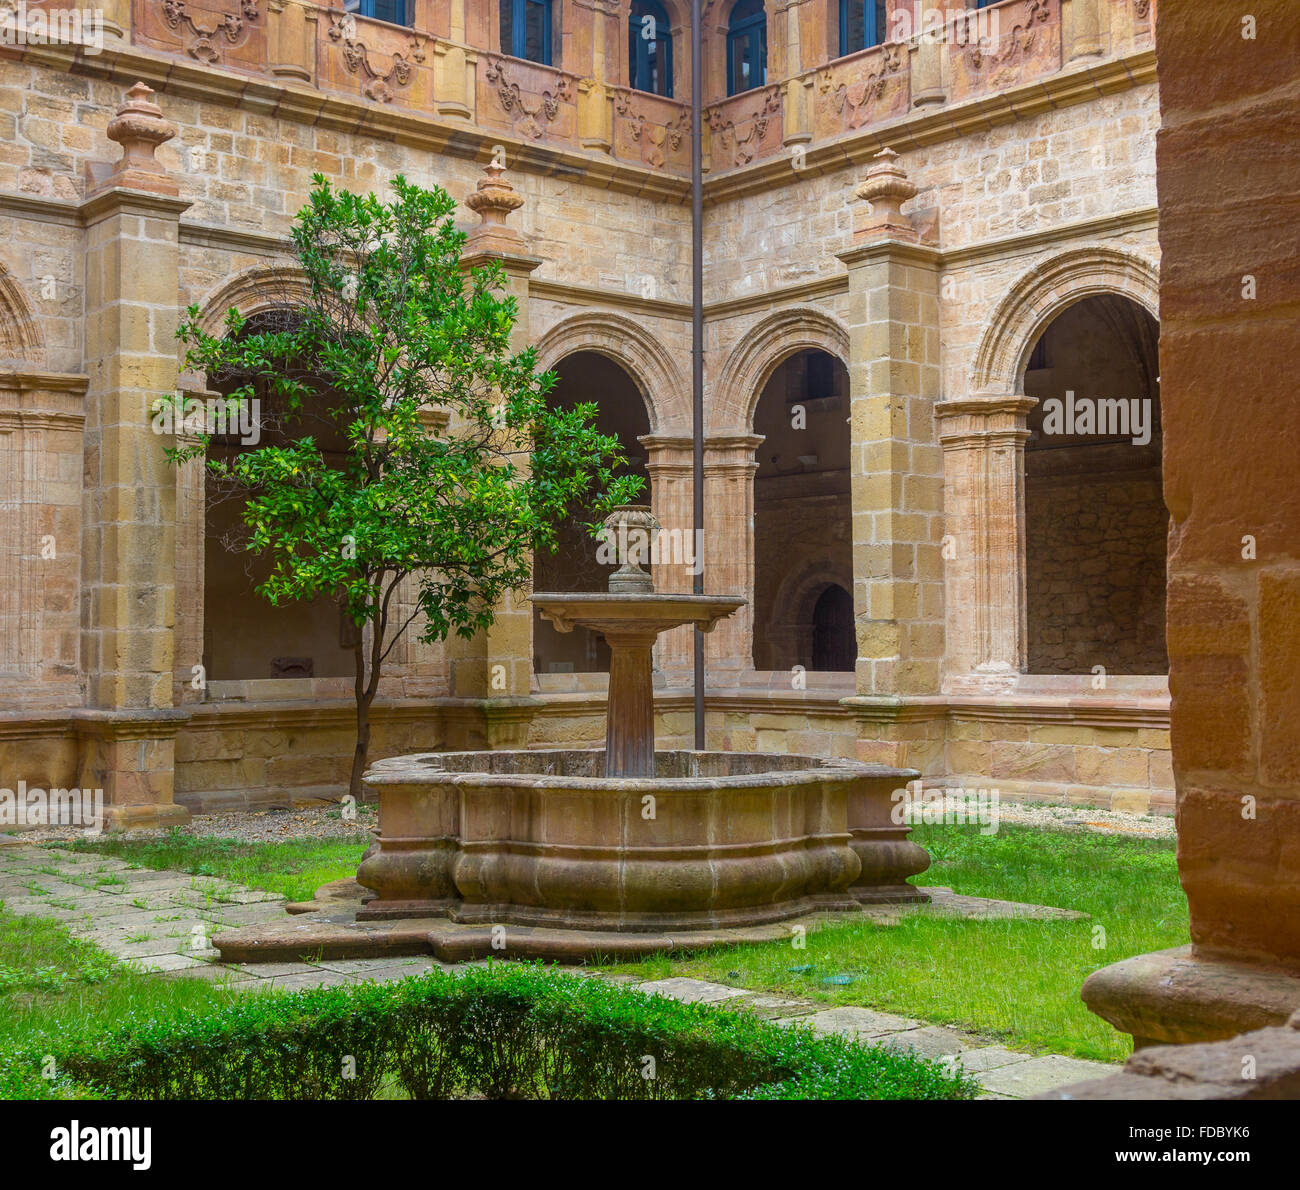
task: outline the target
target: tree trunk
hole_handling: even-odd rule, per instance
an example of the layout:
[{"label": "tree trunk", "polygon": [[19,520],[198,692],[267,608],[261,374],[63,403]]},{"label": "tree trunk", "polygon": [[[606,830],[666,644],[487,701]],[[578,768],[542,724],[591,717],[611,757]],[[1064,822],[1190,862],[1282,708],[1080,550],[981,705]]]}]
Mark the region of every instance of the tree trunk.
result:
[{"label": "tree trunk", "polygon": [[367,692],[357,698],[357,736],[349,788],[349,792],[357,805],[361,804],[363,791],[361,779],[366,767],[371,730],[370,717],[371,694]]}]

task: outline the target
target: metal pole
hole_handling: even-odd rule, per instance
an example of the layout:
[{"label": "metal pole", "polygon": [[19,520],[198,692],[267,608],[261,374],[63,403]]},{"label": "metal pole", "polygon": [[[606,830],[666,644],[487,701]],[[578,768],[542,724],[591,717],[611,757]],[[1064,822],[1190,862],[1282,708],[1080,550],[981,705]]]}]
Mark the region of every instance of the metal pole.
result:
[{"label": "metal pole", "polygon": [[[702,203],[702,25],[700,0],[691,0],[691,23],[692,228],[692,366],[693,514],[696,572],[693,578],[693,593],[702,595],[705,590],[703,565],[704,517],[704,361]],[[696,626],[693,639],[694,686],[693,694],[695,750],[705,749],[705,662],[704,633]]]}]

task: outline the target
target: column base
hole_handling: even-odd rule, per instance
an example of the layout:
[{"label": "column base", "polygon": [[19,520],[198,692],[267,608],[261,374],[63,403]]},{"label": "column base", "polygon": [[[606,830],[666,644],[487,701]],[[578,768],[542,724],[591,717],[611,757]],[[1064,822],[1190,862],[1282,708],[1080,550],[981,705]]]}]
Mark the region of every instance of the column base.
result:
[{"label": "column base", "polygon": [[1090,1010],[1133,1038],[1135,1051],[1153,1045],[1198,1043],[1226,1039],[1248,1031],[1284,1024],[1300,1007],[1300,971],[1200,954],[1191,945],[1137,956],[1095,971],[1085,982],[1080,995]]}]

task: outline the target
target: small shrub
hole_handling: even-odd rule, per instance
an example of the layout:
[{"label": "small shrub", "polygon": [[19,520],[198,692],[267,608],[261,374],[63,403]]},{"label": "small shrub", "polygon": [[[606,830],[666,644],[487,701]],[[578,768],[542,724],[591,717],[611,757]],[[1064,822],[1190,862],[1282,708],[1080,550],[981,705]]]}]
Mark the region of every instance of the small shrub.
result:
[{"label": "small shrub", "polygon": [[78,1093],[77,1087],[122,1099],[257,1100],[365,1100],[398,1090],[421,1101],[456,1097],[584,1099],[964,1099],[978,1092],[976,1083],[932,1061],[763,1021],[747,1013],[686,1004],[520,962],[469,969],[458,975],[436,972],[395,983],[314,989],[292,994],[249,997],[207,1014],[179,1013],[141,1021],[129,1019],[108,1034],[70,1042],[56,1058],[62,1081],[57,1089],[39,1078],[41,1055],[9,1055],[0,1066],[0,1095],[25,1098]]}]

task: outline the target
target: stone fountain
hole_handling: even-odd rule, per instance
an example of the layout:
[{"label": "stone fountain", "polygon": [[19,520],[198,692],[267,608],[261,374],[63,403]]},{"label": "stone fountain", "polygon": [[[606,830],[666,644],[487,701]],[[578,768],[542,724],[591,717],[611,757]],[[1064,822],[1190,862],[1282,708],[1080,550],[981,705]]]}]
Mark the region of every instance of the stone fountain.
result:
[{"label": "stone fountain", "polygon": [[633,540],[605,593],[537,593],[531,601],[562,632],[583,625],[603,634],[611,650],[606,749],[433,753],[378,761],[364,780],[378,797],[381,823],[356,879],[373,894],[357,911],[358,923],[444,917],[451,923],[509,923],[526,928],[510,952],[559,957],[629,949],[575,939],[575,930],[638,939],[641,952],[698,940],[706,944],[752,927],[823,911],[855,910],[864,902],[927,900],[927,894],[905,881],[928,867],[929,858],[894,818],[894,792],[919,776],[916,771],[808,756],[655,750],[651,651],[660,633],[690,623],[707,631],[745,603],[739,596],[657,594],[641,563],[658,528],[647,507],[625,505],[606,520],[607,542]]}]

